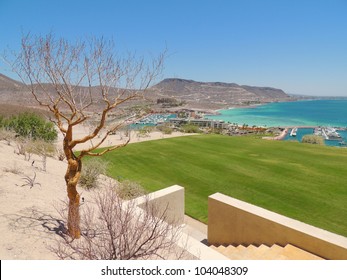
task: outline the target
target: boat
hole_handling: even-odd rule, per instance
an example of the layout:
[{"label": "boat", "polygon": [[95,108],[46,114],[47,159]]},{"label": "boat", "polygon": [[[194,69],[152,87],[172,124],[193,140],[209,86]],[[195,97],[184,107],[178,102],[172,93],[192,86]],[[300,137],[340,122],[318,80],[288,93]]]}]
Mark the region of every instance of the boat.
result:
[{"label": "boat", "polygon": [[290,135],[292,137],[296,137],[298,128],[296,127],[292,129]]},{"label": "boat", "polygon": [[329,138],[329,140],[338,140],[342,138],[339,134],[336,129],[331,127],[327,127],[327,134]]}]

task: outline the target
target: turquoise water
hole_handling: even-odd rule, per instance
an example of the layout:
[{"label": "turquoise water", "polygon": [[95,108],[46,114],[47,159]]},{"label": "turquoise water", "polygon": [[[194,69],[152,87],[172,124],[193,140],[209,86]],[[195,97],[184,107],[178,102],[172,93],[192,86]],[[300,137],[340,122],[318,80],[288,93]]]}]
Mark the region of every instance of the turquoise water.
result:
[{"label": "turquoise water", "polygon": [[310,100],[291,102],[268,103],[268,104],[250,108],[239,108],[224,110],[220,110],[220,115],[208,116],[206,117],[210,119],[221,120],[232,123],[244,124],[270,127],[275,126],[324,126],[347,127],[347,99],[342,99],[338,100]]},{"label": "turquoise water", "polygon": [[303,137],[304,136],[309,134],[313,134],[314,133],[314,129],[312,128],[299,128],[297,131],[297,135],[295,137],[290,135],[291,130],[290,129],[284,140],[298,141],[301,142]]}]

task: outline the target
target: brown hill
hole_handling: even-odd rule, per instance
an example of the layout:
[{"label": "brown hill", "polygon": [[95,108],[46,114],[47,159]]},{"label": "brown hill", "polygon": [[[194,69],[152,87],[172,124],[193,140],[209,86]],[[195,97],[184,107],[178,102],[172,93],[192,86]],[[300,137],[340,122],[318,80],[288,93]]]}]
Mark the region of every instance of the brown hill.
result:
[{"label": "brown hill", "polygon": [[11,89],[15,88],[18,89],[22,87],[23,87],[23,85],[22,83],[12,79],[0,73],[0,89]]},{"label": "brown hill", "polygon": [[[3,104],[0,108],[2,111],[4,108],[4,104],[8,104],[26,107],[41,107],[34,98],[30,91],[30,87],[28,87],[24,84],[8,77],[0,73],[0,104]],[[88,100],[90,91],[93,97],[93,105],[88,108],[91,111],[100,111],[100,109],[104,107],[104,102],[101,97],[100,90],[98,86],[92,87],[91,92],[87,87],[80,86],[73,88],[78,95],[78,100]],[[42,87],[48,92],[50,92],[52,97],[56,96],[56,92],[55,87],[51,84],[44,83],[37,87],[38,92],[42,92],[41,96],[43,100],[47,99],[47,95],[43,94]],[[117,93],[120,89],[113,88],[110,91],[110,99],[116,97]],[[136,104],[136,101],[131,101],[130,104],[132,105]],[[6,110],[6,115],[10,114],[9,110]],[[18,111],[18,106],[15,110]]]},{"label": "brown hill", "polygon": [[[283,90],[267,87],[244,86],[233,83],[209,82],[198,82],[190,80],[178,79],[169,79],[164,79],[164,80],[150,88],[147,96],[149,103],[156,104],[157,99],[162,98],[171,98],[181,101],[189,108],[218,109],[238,105],[246,105],[260,103],[289,100],[291,99]],[[27,87],[22,83],[0,74],[0,103],[5,104],[13,104],[25,106],[38,106]],[[88,109],[94,110],[100,109],[103,105],[101,98],[95,98],[95,102],[93,106]],[[92,92],[93,96],[98,96],[98,87],[93,87]],[[78,91],[83,92],[87,92],[87,88],[82,87],[78,87]],[[54,92],[53,86],[45,84],[46,88]],[[115,94],[118,89],[114,89],[111,94]]]},{"label": "brown hill", "polygon": [[161,97],[168,97],[181,100],[192,106],[197,106],[211,108],[225,107],[235,105],[242,105],[269,102],[289,100],[290,98],[283,90],[269,87],[244,86],[233,83],[211,82],[197,82],[192,80],[176,79],[165,79],[150,89],[157,95]]}]

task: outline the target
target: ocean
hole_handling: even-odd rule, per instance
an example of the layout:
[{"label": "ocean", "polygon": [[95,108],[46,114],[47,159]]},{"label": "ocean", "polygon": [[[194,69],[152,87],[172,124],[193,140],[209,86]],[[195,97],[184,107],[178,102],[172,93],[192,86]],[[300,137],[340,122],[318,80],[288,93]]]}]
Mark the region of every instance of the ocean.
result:
[{"label": "ocean", "polygon": [[[347,99],[332,100],[309,100],[290,102],[269,103],[269,104],[246,108],[238,108],[219,111],[220,115],[207,116],[208,119],[222,120],[240,125],[246,124],[249,126],[280,127],[320,126],[343,127],[347,128]],[[284,140],[296,141],[300,142],[303,136],[309,134],[313,134],[313,129],[309,128],[299,128],[296,137],[286,136]],[[344,142],[347,143],[347,130],[338,130],[338,132],[342,138],[339,140],[325,140],[325,144],[329,146],[341,146],[340,142]]]},{"label": "ocean", "polygon": [[232,123],[236,123],[240,125],[246,124],[250,126],[256,125],[257,126],[273,127],[282,126],[322,126],[347,127],[347,99],[341,99],[337,100],[309,100],[290,102],[283,102],[273,103],[247,108],[239,108],[223,110],[218,111],[221,115],[205,116],[210,119],[221,120]]}]

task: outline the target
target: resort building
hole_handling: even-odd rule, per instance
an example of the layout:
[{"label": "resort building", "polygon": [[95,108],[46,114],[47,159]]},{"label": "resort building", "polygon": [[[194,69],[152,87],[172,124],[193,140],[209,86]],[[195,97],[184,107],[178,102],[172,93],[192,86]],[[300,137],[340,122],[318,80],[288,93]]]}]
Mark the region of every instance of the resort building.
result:
[{"label": "resort building", "polygon": [[214,120],[204,119],[195,119],[175,118],[171,118],[173,119],[169,119],[169,121],[170,123],[178,126],[186,124],[189,124],[204,128],[210,128],[223,129],[228,127],[228,124],[223,121]]}]

